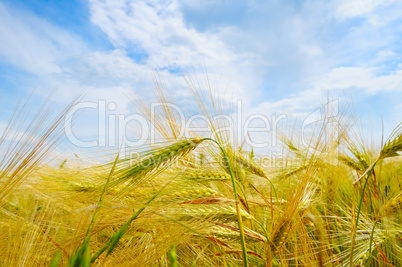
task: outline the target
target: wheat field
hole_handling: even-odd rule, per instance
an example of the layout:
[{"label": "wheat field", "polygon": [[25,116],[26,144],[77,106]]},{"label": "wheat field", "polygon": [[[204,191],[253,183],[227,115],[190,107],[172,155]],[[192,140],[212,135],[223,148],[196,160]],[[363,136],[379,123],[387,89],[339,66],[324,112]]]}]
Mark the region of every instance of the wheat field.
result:
[{"label": "wheat field", "polygon": [[[20,127],[19,121],[23,120],[25,109],[17,110],[0,140],[1,155],[0,162],[0,266],[402,266],[402,162],[398,154],[402,149],[402,125],[398,126],[380,148],[368,144],[351,123],[340,123],[335,134],[323,138],[323,129],[317,129],[308,150],[285,133],[277,138],[287,155],[280,164],[264,164],[252,148],[245,149],[229,142],[229,138],[224,132],[216,131],[221,125],[209,124],[209,138],[190,132],[188,138],[181,137],[176,115],[165,108],[152,123],[161,138],[159,143],[131,149],[138,154],[135,158],[125,157],[118,151],[108,153],[114,160],[98,164],[95,159],[89,164],[76,159],[56,158],[57,164],[46,163],[46,158],[62,136],[62,123],[64,111],[54,120],[49,119],[50,111],[40,112],[29,128]],[[193,90],[194,100],[203,114],[210,117],[224,109],[215,98],[205,100],[197,90]],[[150,111],[145,103],[135,103],[150,121]],[[167,105],[166,93],[160,89],[158,99]],[[25,134],[17,136],[13,133],[17,128]],[[34,125],[46,126],[44,132]]]}]

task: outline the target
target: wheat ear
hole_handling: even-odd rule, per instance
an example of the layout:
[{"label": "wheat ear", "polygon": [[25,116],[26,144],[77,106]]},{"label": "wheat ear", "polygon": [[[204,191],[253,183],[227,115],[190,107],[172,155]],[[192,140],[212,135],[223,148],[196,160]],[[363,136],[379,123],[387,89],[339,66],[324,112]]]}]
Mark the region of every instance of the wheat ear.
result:
[{"label": "wheat ear", "polygon": [[370,176],[371,173],[375,166],[380,160],[391,157],[399,156],[398,152],[402,152],[402,123],[400,124],[399,124],[397,128],[396,128],[388,139],[381,151],[379,156],[374,163],[371,164],[364,173],[360,177],[360,178],[355,181],[354,184],[356,184],[363,178],[367,175]]},{"label": "wheat ear", "polygon": [[202,172],[193,173],[185,176],[185,178],[189,180],[201,182],[214,181],[221,181],[230,180],[230,175],[226,173],[220,172],[212,172],[200,171]]},{"label": "wheat ear", "polygon": [[131,179],[131,184],[136,183],[139,178],[143,177],[150,172],[155,170],[165,165],[175,159],[188,153],[196,148],[203,140],[198,138],[192,138],[179,141],[168,146],[152,151],[152,153],[144,158],[132,164],[130,164],[130,159],[125,159],[120,162],[124,164],[129,163],[129,165],[116,173],[119,177],[117,180],[112,182],[110,186],[115,186],[124,182]]},{"label": "wheat ear", "polygon": [[384,217],[395,213],[402,209],[402,192],[395,197],[386,203],[380,210],[377,217],[380,219]]},{"label": "wheat ear", "polygon": [[274,254],[278,252],[279,248],[284,244],[286,239],[287,239],[289,233],[289,229],[291,224],[291,221],[289,220],[285,220],[281,222],[281,224],[276,229],[273,233],[271,238],[270,241],[270,246],[271,250]]},{"label": "wheat ear", "polygon": [[244,157],[239,153],[236,153],[235,155],[235,159],[238,163],[242,165],[251,172],[261,177],[266,178],[267,178],[267,176],[263,169],[256,164],[252,162]]}]

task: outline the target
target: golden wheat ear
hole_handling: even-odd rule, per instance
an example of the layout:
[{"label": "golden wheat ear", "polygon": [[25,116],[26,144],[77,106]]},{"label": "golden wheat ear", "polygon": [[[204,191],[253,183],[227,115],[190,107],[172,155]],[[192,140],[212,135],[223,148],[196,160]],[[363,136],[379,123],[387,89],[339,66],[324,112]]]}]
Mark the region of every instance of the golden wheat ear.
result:
[{"label": "golden wheat ear", "polygon": [[253,162],[249,160],[239,153],[235,153],[235,161],[242,165],[251,172],[261,177],[268,179],[266,174],[264,170],[259,166]]}]

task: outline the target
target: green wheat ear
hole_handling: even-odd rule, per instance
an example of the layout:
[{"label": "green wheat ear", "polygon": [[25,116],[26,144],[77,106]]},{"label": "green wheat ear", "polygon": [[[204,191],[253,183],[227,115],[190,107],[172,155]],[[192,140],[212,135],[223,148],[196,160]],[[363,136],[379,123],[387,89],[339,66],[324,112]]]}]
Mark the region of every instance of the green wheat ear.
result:
[{"label": "green wheat ear", "polygon": [[203,140],[204,139],[194,138],[190,139],[186,139],[178,141],[168,146],[153,150],[152,152],[144,156],[134,163],[132,165],[129,159],[120,160],[119,165],[123,164],[124,167],[117,172],[116,173],[118,179],[112,182],[110,186],[113,187],[130,180],[130,185],[137,183],[139,179],[143,177],[149,173],[165,165],[181,156],[185,155],[196,148]]},{"label": "green wheat ear", "polygon": [[398,126],[393,132],[381,151],[379,158],[379,159],[383,159],[385,158],[399,156],[398,152],[402,152],[402,123],[398,125]]},{"label": "green wheat ear", "polygon": [[364,177],[367,175],[370,176],[371,173],[375,166],[379,161],[384,159],[386,158],[399,156],[401,156],[397,153],[402,151],[402,123],[400,123],[395,129],[392,133],[383,147],[378,158],[372,163],[360,177],[360,178],[355,181],[354,184],[355,185]]}]

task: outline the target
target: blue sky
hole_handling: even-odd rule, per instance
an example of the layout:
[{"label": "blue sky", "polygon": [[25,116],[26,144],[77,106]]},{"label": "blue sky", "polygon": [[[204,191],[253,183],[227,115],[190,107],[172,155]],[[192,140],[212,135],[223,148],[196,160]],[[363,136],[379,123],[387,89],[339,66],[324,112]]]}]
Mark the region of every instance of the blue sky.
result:
[{"label": "blue sky", "polygon": [[[117,104],[116,112],[126,114],[134,109],[129,96],[149,99],[155,92],[151,70],[158,70],[179,101],[185,102],[189,94],[180,73],[204,74],[204,66],[212,76],[216,75],[215,89],[227,101],[242,99],[246,113],[278,114],[284,111],[294,114],[307,114],[315,109],[328,93],[335,96],[352,98],[357,115],[377,126],[382,116],[387,133],[402,120],[402,1],[383,0],[293,1],[226,1],[199,0],[143,1],[104,0],[76,1],[4,1],[0,2],[0,101],[6,109],[14,107],[19,98],[25,99],[33,92],[33,105],[43,100],[52,92],[56,108],[67,104],[76,95],[84,93],[87,101],[105,100]],[[81,135],[92,134],[88,128],[96,127],[88,114],[81,119]]]}]

